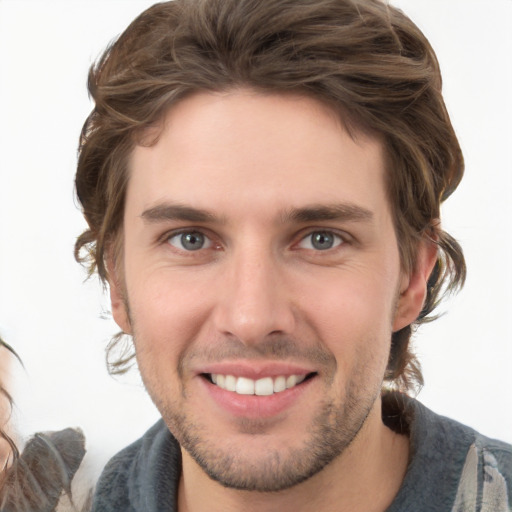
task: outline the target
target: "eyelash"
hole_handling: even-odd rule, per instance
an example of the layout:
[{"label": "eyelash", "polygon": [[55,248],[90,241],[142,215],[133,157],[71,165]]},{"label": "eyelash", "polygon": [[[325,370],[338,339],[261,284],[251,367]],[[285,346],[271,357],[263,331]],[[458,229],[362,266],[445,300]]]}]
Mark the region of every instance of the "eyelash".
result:
[{"label": "eyelash", "polygon": [[[345,237],[334,231],[326,229],[316,229],[309,232],[304,236],[300,240],[297,245],[301,244],[305,242],[310,238],[310,245],[314,246],[314,242],[312,237],[315,235],[319,235],[324,238],[331,238],[333,243],[333,247],[329,247],[322,249],[318,248],[313,252],[322,252],[327,251],[334,250],[346,243]],[[312,247],[308,247],[304,249],[315,249]]]},{"label": "eyelash", "polygon": [[[173,231],[167,233],[161,237],[162,243],[170,245],[177,250],[183,253],[192,255],[196,253],[200,252],[204,249],[211,249],[218,250],[222,247],[221,243],[216,243],[213,236],[209,235],[203,228],[196,228],[192,227]],[[334,247],[329,247],[325,249],[316,249],[309,247],[303,249],[319,253],[325,252],[325,253],[333,251],[349,242],[349,236],[345,233],[339,232],[333,229],[319,228],[309,228],[306,232],[300,233],[298,242],[293,243],[292,247],[297,247],[315,234],[320,234],[326,236],[331,236],[333,239]],[[201,235],[209,245],[206,247],[202,246],[195,250],[188,250],[177,246],[171,243],[172,239],[188,234],[191,235]]]},{"label": "eyelash", "polygon": [[[168,233],[163,237],[163,241],[168,244],[180,251],[187,253],[194,253],[202,250],[211,248],[214,244],[212,237],[207,235],[203,230],[199,229],[192,228],[188,228]],[[207,247],[202,246],[195,250],[188,250],[184,248],[177,247],[173,244],[171,242],[172,239],[185,236],[183,235],[192,235],[204,237],[204,240],[208,243]],[[221,244],[216,244],[217,249]]]}]

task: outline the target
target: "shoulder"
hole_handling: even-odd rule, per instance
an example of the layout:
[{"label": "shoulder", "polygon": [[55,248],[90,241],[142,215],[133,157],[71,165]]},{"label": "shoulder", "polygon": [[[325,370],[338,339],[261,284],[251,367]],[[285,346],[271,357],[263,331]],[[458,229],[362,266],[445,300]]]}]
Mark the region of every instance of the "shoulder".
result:
[{"label": "shoulder", "polygon": [[383,413],[391,411],[392,421],[402,427],[402,433],[409,434],[411,451],[408,470],[401,489],[390,511],[410,510],[414,506],[415,510],[465,512],[470,510],[476,512],[509,512],[512,492],[512,445],[486,437],[469,427],[451,419],[437,414],[427,408],[417,401],[401,395],[392,394],[383,401]]},{"label": "shoulder", "polygon": [[[445,486],[449,480],[456,484],[453,503],[452,512],[464,512],[470,510],[481,512],[510,512],[512,504],[512,445],[486,436],[465,425],[451,419],[436,414],[419,404],[425,425],[433,432],[430,445],[431,450],[437,447],[439,453],[437,459],[440,463],[436,466],[440,472],[444,469]],[[448,467],[452,473],[451,478],[445,473]],[[422,437],[428,440],[428,435]]]},{"label": "shoulder", "polygon": [[489,455],[489,462],[493,457],[501,468],[502,467],[508,476],[512,478],[512,445],[495,439],[491,439],[477,433],[475,441],[475,446],[485,455]]},{"label": "shoulder", "polygon": [[[437,414],[415,401],[416,415],[416,422],[415,429],[421,440],[431,440],[434,446],[442,446],[448,450],[443,456],[452,456],[456,452],[465,457],[460,461],[464,463],[463,468],[466,468],[471,458],[477,456],[482,470],[492,467],[500,470],[507,479],[509,486],[512,481],[512,445],[499,440],[490,438],[469,427],[449,418]],[[425,429],[429,429],[429,434],[425,433]],[[418,425],[421,421],[422,425]]]},{"label": "shoulder", "polygon": [[[181,462],[179,446],[161,419],[144,434],[141,438],[118,453],[108,462],[100,477],[95,490],[92,511],[97,512],[102,512],[122,510],[126,512],[141,510],[154,510],[152,504],[157,502],[159,490],[162,486],[169,490],[178,480]],[[168,471],[160,471],[164,467]]]},{"label": "shoulder", "polygon": [[114,456],[106,465],[97,483],[94,495],[93,510],[100,512],[111,510],[124,510],[128,512],[133,509],[129,507],[129,503],[128,496],[126,491],[129,485],[130,475],[137,460],[139,451],[142,444],[142,440],[138,440]]},{"label": "shoulder", "polygon": [[475,441],[468,449],[459,481],[453,512],[463,512],[467,510],[477,510],[483,512],[508,512],[512,510],[512,446],[498,440],[488,438],[475,432]]}]

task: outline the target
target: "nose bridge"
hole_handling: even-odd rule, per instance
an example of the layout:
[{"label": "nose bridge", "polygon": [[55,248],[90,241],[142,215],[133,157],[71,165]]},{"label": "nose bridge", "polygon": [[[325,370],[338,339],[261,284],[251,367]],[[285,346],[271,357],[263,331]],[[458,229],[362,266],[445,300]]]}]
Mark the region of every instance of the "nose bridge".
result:
[{"label": "nose bridge", "polygon": [[222,299],[218,302],[216,315],[217,327],[224,334],[232,335],[245,344],[252,344],[265,339],[270,334],[278,333],[283,334],[289,333],[293,328],[294,321],[292,308],[288,300],[278,258],[274,255],[271,249],[248,243],[240,246],[231,253],[223,282]]}]

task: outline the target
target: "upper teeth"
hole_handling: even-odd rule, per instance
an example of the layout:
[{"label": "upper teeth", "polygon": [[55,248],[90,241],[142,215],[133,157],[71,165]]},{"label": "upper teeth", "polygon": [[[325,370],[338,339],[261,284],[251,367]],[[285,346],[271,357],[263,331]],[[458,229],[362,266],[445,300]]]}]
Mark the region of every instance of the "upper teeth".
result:
[{"label": "upper teeth", "polygon": [[305,379],[305,375],[291,375],[287,377],[283,376],[273,377],[267,377],[256,380],[243,377],[236,377],[232,375],[215,374],[211,374],[212,382],[222,389],[245,395],[251,395],[266,396],[286,390],[293,387],[301,382]]}]

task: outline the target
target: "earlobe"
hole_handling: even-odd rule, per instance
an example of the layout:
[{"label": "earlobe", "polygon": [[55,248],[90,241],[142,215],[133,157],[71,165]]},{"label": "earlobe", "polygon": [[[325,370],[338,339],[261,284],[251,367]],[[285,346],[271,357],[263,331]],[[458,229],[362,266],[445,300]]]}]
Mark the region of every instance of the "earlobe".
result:
[{"label": "earlobe", "polygon": [[112,313],[114,320],[125,334],[132,334],[131,329],[131,325],[128,313],[124,290],[115,265],[111,260],[107,265],[108,271],[108,278],[110,294]]},{"label": "earlobe", "polygon": [[419,245],[417,255],[416,264],[414,269],[409,275],[405,275],[402,281],[400,289],[400,293],[393,323],[393,332],[398,331],[414,322],[418,317],[423,307],[426,297],[428,280],[436,262],[437,258],[437,246],[435,242],[425,238]]}]

